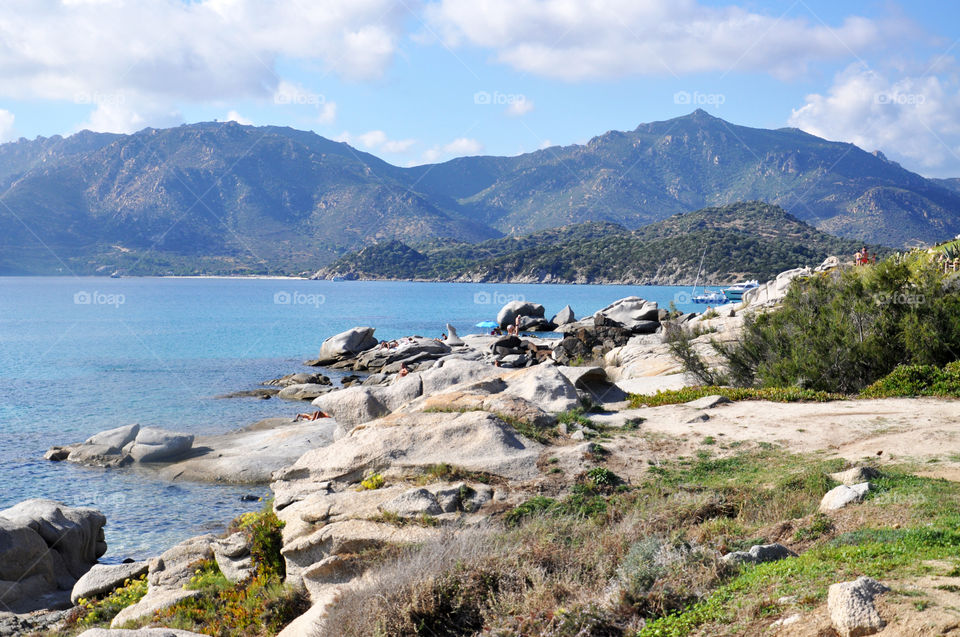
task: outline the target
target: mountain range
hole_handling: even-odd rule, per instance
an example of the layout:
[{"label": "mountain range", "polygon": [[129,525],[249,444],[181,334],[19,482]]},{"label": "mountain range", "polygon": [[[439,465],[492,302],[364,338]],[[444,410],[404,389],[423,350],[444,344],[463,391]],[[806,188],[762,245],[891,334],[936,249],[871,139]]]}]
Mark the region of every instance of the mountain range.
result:
[{"label": "mountain range", "polygon": [[438,164],[401,168],[340,142],[292,128],[208,122],[124,135],[83,132],[67,137],[36,138],[0,145],[0,274],[125,272],[130,274],[197,273],[294,273],[314,270],[364,246],[394,239],[413,247],[438,240],[474,243],[590,222],[615,224],[628,232],[679,213],[753,199],[778,205],[798,220],[835,235],[898,248],[960,234],[960,188],[955,180],[931,180],[906,170],[879,152],[870,153],[850,144],[827,141],[795,129],[766,130],[737,126],[698,110],[684,117],[641,125],[629,132],[610,131],[583,144],[550,148],[512,157],[462,157]]}]

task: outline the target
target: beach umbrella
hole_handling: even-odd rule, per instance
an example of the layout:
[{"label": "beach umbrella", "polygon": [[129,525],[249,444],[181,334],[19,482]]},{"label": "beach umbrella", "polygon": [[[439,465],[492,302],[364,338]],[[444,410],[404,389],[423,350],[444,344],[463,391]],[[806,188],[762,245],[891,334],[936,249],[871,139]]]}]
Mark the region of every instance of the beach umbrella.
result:
[{"label": "beach umbrella", "polygon": [[476,324],[476,327],[481,328],[495,328],[499,326],[499,325],[496,321],[492,321],[488,320],[489,321],[483,321]]}]

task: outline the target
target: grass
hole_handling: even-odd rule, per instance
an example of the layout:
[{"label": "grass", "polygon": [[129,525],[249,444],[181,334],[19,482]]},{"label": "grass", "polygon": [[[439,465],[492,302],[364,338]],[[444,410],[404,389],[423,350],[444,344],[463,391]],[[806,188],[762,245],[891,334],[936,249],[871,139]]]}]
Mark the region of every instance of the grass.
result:
[{"label": "grass", "polygon": [[733,401],[748,400],[762,400],[776,402],[823,402],[849,399],[847,395],[792,387],[786,388],[740,388],[721,386],[699,386],[673,390],[663,390],[651,395],[629,394],[630,408],[651,407],[684,403],[711,395],[721,395]]},{"label": "grass", "polygon": [[[512,427],[516,432],[525,437],[543,444],[550,444],[559,436],[559,432],[556,426],[548,427],[539,427],[530,422],[498,412],[489,412]],[[475,411],[487,411],[478,407],[468,408],[458,408],[436,407],[425,410],[425,413],[465,413]]]},{"label": "grass", "polygon": [[[748,625],[772,620],[784,609],[771,599],[797,594],[801,608],[821,603],[830,582],[861,574],[884,575],[906,566],[920,571],[921,557],[947,557],[959,544],[955,518],[930,516],[931,507],[956,512],[960,489],[952,484],[889,471],[875,494],[860,506],[865,520],[888,520],[892,509],[904,529],[861,529],[852,534],[815,514],[821,496],[835,484],[826,475],[843,467],[843,461],[787,453],[773,446],[754,447],[725,458],[706,453],[691,458],[666,461],[650,469],[649,478],[625,486],[604,466],[582,474],[570,492],[556,497],[534,496],[500,515],[501,524],[460,530],[411,549],[398,559],[371,572],[365,588],[345,593],[331,623],[341,635],[471,634],[530,635],[630,635],[741,634]],[[768,531],[777,524],[804,519],[799,534],[808,550],[799,558],[732,571],[717,559],[720,554],[771,541]],[[930,523],[943,526],[936,533],[921,530]]]},{"label": "grass", "polygon": [[491,484],[501,481],[498,477],[488,473],[473,471],[445,463],[430,465],[417,474],[406,477],[407,481],[421,486],[437,482],[471,481],[486,484]]}]

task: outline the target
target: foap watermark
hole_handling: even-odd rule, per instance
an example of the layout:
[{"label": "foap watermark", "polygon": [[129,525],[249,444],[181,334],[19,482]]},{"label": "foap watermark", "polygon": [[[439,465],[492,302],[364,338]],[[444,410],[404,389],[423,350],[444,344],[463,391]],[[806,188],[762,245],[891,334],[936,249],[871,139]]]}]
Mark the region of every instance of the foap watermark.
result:
[{"label": "foap watermark", "polygon": [[525,95],[512,93],[504,93],[497,91],[490,92],[482,90],[474,93],[473,98],[474,104],[481,105],[508,106],[525,103],[527,99]]},{"label": "foap watermark", "polygon": [[718,93],[702,93],[698,91],[691,92],[682,90],[674,93],[673,98],[674,103],[680,105],[713,106],[719,107],[725,103],[726,99],[724,94]]},{"label": "foap watermark", "polygon": [[516,301],[525,302],[525,297],[521,294],[510,294],[499,292],[480,291],[473,294],[474,303],[480,305],[504,305],[510,302]]},{"label": "foap watermark", "polygon": [[287,306],[300,305],[318,307],[326,302],[325,294],[311,294],[299,292],[278,291],[273,296],[273,302],[277,305],[289,305]]},{"label": "foap watermark", "polygon": [[675,294],[672,301],[676,304],[687,304],[693,302],[692,293],[685,291],[680,291]]},{"label": "foap watermark", "polygon": [[879,293],[874,295],[875,302],[879,305],[898,305],[917,306],[925,304],[925,296],[920,293],[899,292],[891,294]]},{"label": "foap watermark", "polygon": [[77,104],[81,104],[101,106],[117,106],[122,105],[127,101],[123,92],[89,92],[83,91],[74,94],[73,101]]},{"label": "foap watermark", "polygon": [[321,94],[303,90],[291,90],[281,89],[276,92],[274,96],[274,103],[278,105],[310,105],[318,107],[326,103],[325,96]]},{"label": "foap watermark", "polygon": [[116,293],[106,293],[94,290],[93,292],[82,290],[73,294],[73,301],[75,305],[113,306],[114,308],[118,308],[126,302],[125,294]]},{"label": "foap watermark", "polygon": [[915,93],[887,92],[875,94],[875,103],[880,104],[909,105],[921,105],[925,103],[926,99],[925,94]]}]

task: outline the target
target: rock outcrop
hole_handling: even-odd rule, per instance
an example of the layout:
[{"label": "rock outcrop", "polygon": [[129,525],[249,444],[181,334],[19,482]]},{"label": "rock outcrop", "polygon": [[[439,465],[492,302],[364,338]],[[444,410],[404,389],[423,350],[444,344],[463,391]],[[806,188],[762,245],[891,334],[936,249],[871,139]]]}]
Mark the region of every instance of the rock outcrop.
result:
[{"label": "rock outcrop", "polygon": [[376,346],[378,342],[374,335],[375,328],[369,327],[355,327],[328,338],[322,343],[316,365],[330,365],[355,356]]},{"label": "rock outcrop", "polygon": [[107,519],[99,512],[90,508],[73,508],[48,499],[32,499],[0,511],[0,595],[6,608],[19,612],[62,606],[69,600],[69,594],[77,580],[85,574],[106,551],[103,529]]},{"label": "rock outcrop", "polygon": [[121,466],[135,462],[142,463],[169,462],[190,453],[194,440],[193,434],[175,433],[152,427],[142,427],[132,424],[101,432],[78,444],[51,448],[44,457],[53,460],[65,460],[83,465],[104,467]]},{"label": "rock outcrop", "polygon": [[112,591],[123,584],[128,579],[134,579],[146,573],[149,565],[147,561],[111,565],[101,564],[95,564],[75,584],[69,598],[75,605],[80,598],[89,599],[99,597]]}]

